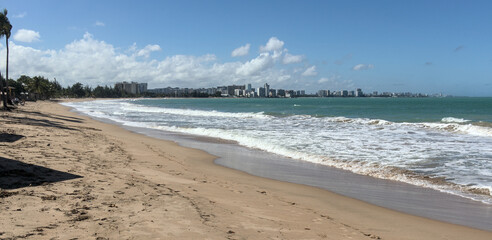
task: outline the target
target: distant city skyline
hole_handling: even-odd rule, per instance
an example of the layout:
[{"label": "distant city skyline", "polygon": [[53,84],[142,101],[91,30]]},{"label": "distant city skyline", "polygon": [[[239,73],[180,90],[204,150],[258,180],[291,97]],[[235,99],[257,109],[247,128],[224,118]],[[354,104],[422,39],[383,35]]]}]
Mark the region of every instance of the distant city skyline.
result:
[{"label": "distant city skyline", "polygon": [[[163,88],[168,86],[195,87],[219,86],[223,83],[240,85],[268,83],[281,89],[303,89],[308,93],[315,93],[321,89],[363,89],[368,92],[414,92],[430,94],[439,93],[458,96],[492,96],[492,31],[488,25],[492,20],[491,1],[355,1],[187,1],[94,1],[36,1],[32,0],[10,1],[0,0],[0,7],[8,9],[8,16],[13,26],[10,47],[9,77],[16,79],[21,75],[43,76],[67,86],[78,82],[91,85],[111,85],[124,81],[147,82],[149,88]],[[5,38],[0,39],[0,55],[5,56]],[[0,58],[0,72],[5,72],[5,58]]]},{"label": "distant city skyline", "polygon": [[[339,90],[331,90],[321,89],[314,93],[309,93],[304,90],[294,89],[272,88],[267,82],[263,86],[255,87],[250,83],[242,85],[224,85],[213,87],[189,88],[171,87],[147,89],[148,83],[130,82],[124,82],[115,83],[114,88],[129,94],[139,95],[147,93],[160,94],[161,96],[176,97],[192,97],[196,96],[205,97],[234,97],[257,98],[278,98],[311,97],[315,96],[320,97],[428,97],[428,94],[405,92],[380,92],[376,91],[364,93],[360,87],[354,90],[345,89]],[[442,94],[433,94],[430,96],[437,96],[442,97]]]}]

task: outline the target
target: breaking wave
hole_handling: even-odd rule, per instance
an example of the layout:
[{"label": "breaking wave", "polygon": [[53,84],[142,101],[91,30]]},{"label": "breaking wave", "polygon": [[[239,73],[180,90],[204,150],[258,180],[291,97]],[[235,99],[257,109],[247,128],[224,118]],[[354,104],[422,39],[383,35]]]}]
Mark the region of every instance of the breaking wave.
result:
[{"label": "breaking wave", "polygon": [[217,138],[234,141],[243,146],[257,149],[296,159],[348,170],[355,173],[404,182],[423,187],[431,188],[491,204],[492,178],[492,130],[490,126],[458,118],[447,117],[438,122],[422,122],[418,123],[394,122],[381,119],[334,117],[319,117],[311,115],[286,115],[278,116],[266,114],[262,112],[223,112],[211,110],[203,110],[168,108],[144,105],[122,100],[111,100],[64,104],[93,117],[110,119],[125,125]]}]

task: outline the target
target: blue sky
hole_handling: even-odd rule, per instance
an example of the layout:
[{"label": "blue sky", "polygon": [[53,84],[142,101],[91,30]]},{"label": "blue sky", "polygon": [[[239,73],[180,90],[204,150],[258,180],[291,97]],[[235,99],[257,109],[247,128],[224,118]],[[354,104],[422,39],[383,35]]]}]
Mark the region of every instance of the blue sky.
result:
[{"label": "blue sky", "polygon": [[[314,92],[319,89],[339,90],[361,88],[365,91],[404,91],[474,96],[492,96],[492,13],[492,1],[99,1],[29,1],[25,0],[7,1],[0,0],[0,7],[9,9],[8,16],[12,24],[10,77],[16,78],[21,75],[41,75],[68,85],[78,82],[91,85],[111,85],[118,81],[148,82],[150,88],[171,86],[188,87],[210,87],[219,85],[252,83],[255,87],[267,82],[274,88],[299,89]],[[2,57],[5,53],[5,39],[1,39],[0,51]],[[4,71],[4,58],[1,57],[0,70]]]}]

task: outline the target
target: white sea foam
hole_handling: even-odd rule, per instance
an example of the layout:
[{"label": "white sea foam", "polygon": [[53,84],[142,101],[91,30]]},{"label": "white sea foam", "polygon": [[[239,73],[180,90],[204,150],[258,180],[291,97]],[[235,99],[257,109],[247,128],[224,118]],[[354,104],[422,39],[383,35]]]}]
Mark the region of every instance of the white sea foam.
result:
[{"label": "white sea foam", "polygon": [[442,118],[441,122],[448,123],[463,123],[470,122],[470,120],[467,120],[462,118],[446,117],[444,118]]},{"label": "white sea foam", "polygon": [[467,124],[447,123],[420,123],[417,125],[421,125],[428,128],[431,128],[443,131],[453,132],[457,133],[473,135],[478,136],[488,137],[492,137],[492,128],[474,125],[472,124]]},{"label": "white sea foam", "polygon": [[133,104],[126,104],[122,103],[122,109],[126,111],[132,111],[152,113],[170,114],[179,115],[191,116],[200,117],[216,117],[239,118],[258,118],[265,119],[270,117],[265,115],[261,112],[257,113],[233,113],[214,111],[193,110],[187,109],[164,108],[156,107],[150,107],[141,105]]},{"label": "white sea foam", "polygon": [[[129,101],[112,100],[65,104],[94,117],[110,119],[129,126],[142,127],[217,138],[234,141],[241,145],[297,159],[345,169],[360,174],[405,182],[424,187],[428,187],[482,201],[492,203],[492,197],[483,195],[473,195],[474,188],[492,191],[492,128],[474,125],[465,122],[417,123],[399,123],[378,119],[335,117],[314,117],[307,115],[297,115],[278,117],[269,116],[262,113],[234,113],[200,110],[164,108],[139,105]],[[448,182],[432,181],[436,178],[448,179]]]},{"label": "white sea foam", "polygon": [[389,165],[385,166],[374,162],[366,162],[358,160],[346,161],[340,161],[328,156],[323,156],[297,151],[284,147],[278,145],[268,140],[251,137],[241,131],[230,131],[219,129],[191,128],[183,128],[159,126],[154,128],[167,131],[184,133],[188,134],[204,136],[235,141],[239,144],[246,147],[258,149],[283,156],[329,166],[351,171],[355,173],[379,178],[404,182],[423,187],[430,188],[449,193],[463,196],[469,198],[492,204],[492,199],[489,197],[471,194],[469,190],[478,189],[485,189],[492,193],[492,187],[483,185],[479,186],[469,187],[450,184],[435,183],[430,179],[424,179],[422,175],[416,174],[409,174],[409,172],[399,170]]}]

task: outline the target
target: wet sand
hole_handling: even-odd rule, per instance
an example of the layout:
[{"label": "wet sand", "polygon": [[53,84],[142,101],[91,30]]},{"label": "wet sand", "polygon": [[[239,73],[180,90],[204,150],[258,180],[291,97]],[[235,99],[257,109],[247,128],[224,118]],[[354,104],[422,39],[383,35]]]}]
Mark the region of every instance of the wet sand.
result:
[{"label": "wet sand", "polygon": [[[0,238],[57,239],[316,239],[492,239],[492,232],[480,230],[402,213],[314,187],[263,178],[214,164],[215,157],[203,151],[179,146],[175,143],[137,134],[117,126],[96,121],[69,111],[66,107],[50,102],[31,103],[11,113],[0,112],[1,147],[0,156],[0,213]],[[342,182],[347,179],[337,179]]]},{"label": "wet sand", "polygon": [[492,231],[492,205],[437,191],[433,189],[419,187],[405,183],[366,176],[352,173],[348,171],[313,163],[287,158],[259,150],[249,149],[238,145],[231,141],[218,141],[214,138],[198,137],[167,132],[162,132],[141,128],[122,126],[127,129],[150,136],[174,141],[184,146],[203,150],[218,157],[214,163],[242,171],[257,176],[317,187],[379,206],[415,215],[485,230]]}]

